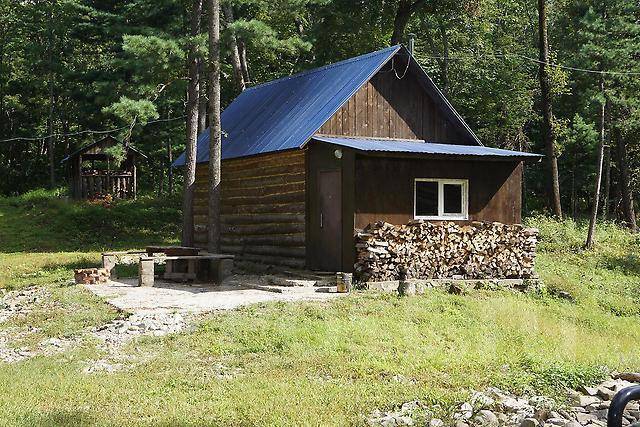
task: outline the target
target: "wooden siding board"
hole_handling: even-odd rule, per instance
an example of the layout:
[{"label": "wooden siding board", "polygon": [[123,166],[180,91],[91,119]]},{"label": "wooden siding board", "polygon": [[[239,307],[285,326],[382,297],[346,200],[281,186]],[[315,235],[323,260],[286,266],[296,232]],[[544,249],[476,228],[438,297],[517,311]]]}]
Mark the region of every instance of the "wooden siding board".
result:
[{"label": "wooden siding board", "polygon": [[399,80],[393,71],[385,69],[376,75],[366,84],[361,87],[343,107],[339,109],[329,121],[320,128],[319,133],[333,135],[413,139],[422,139],[432,142],[463,144],[465,139],[460,136],[452,124],[413,75],[409,74]]},{"label": "wooden siding board", "polygon": [[404,224],[413,218],[413,184],[415,178],[457,178],[469,180],[469,220],[484,221],[496,221],[510,224],[520,222],[522,166],[520,162],[455,161],[424,159],[397,159],[366,157],[358,157],[356,161],[355,196],[355,226],[360,229],[370,223],[381,220],[396,224]]}]

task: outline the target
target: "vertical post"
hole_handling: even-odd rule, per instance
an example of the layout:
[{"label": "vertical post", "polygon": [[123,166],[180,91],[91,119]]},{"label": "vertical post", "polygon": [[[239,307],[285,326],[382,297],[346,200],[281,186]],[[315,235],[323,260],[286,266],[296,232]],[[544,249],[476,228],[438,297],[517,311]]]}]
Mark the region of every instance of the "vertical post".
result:
[{"label": "vertical post", "polygon": [[414,55],[415,49],[415,39],[416,35],[414,33],[410,33],[409,35],[408,33],[408,49],[410,54],[413,55]]},{"label": "vertical post", "polygon": [[133,198],[136,199],[137,199],[137,168],[135,162],[133,165],[133,177],[132,175],[133,181]]}]

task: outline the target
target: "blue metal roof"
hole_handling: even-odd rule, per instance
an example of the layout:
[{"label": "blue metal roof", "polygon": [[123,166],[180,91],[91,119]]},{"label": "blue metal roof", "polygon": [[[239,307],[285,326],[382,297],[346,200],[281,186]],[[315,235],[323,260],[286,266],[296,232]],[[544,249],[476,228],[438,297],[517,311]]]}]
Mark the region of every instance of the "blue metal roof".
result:
[{"label": "blue metal roof", "polygon": [[[221,120],[223,133],[222,144],[222,159],[228,159],[302,147],[339,108],[364,84],[377,73],[382,66],[401,49],[401,45],[385,49],[259,85],[243,91],[222,113]],[[197,163],[207,162],[209,158],[209,130],[199,136],[197,146]],[[174,162],[174,166],[183,166],[186,158],[184,153]]]},{"label": "blue metal roof", "polygon": [[426,142],[423,140],[406,140],[386,139],[364,138],[340,137],[325,136],[315,135],[313,140],[350,148],[366,152],[381,152],[410,153],[443,156],[461,156],[495,158],[515,158],[537,160],[543,156],[537,154],[480,146],[458,145]]}]

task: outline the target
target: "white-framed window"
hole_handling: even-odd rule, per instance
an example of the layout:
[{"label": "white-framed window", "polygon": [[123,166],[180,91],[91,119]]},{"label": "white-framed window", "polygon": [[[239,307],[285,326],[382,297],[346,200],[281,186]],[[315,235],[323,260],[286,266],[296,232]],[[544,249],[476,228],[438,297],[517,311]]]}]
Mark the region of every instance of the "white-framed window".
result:
[{"label": "white-framed window", "polygon": [[444,179],[416,178],[414,181],[414,219],[437,220],[468,220],[468,180],[462,179]]}]

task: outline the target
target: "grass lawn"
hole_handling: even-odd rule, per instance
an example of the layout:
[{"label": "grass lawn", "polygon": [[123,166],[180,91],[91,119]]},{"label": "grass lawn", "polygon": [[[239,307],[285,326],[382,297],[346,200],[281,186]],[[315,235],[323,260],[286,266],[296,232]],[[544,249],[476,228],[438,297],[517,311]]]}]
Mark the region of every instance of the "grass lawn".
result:
[{"label": "grass lawn", "polygon": [[[609,225],[599,228],[597,248],[586,254],[579,250],[585,228],[569,222],[561,224],[542,218],[528,220],[543,231],[537,268],[550,290],[543,295],[479,292],[460,297],[436,291],[412,298],[362,293],[325,303],[265,304],[208,316],[191,332],[163,338],[147,338],[130,345],[125,351],[133,355],[147,354],[149,359],[124,372],[87,375],[81,372],[87,361],[101,356],[91,341],[56,357],[39,357],[12,365],[0,365],[0,425],[339,425],[364,423],[363,414],[414,399],[440,404],[443,415],[470,390],[493,385],[516,391],[534,391],[557,395],[567,386],[598,380],[607,369],[640,370],[637,344],[640,340],[640,264],[637,238]],[[0,324],[0,329],[30,324],[43,328],[42,335],[72,337],[88,326],[98,325],[118,315],[99,301],[67,282],[74,266],[97,263],[97,254],[104,247],[130,248],[173,241],[177,234],[178,202],[159,202],[148,199],[124,203],[107,210],[84,204],[68,204],[42,192],[39,197],[0,200],[0,287],[20,287],[32,284],[45,285],[52,292],[53,308],[32,313],[25,321]],[[574,302],[555,297],[560,290],[572,293]],[[94,220],[102,232],[92,234]]]}]

